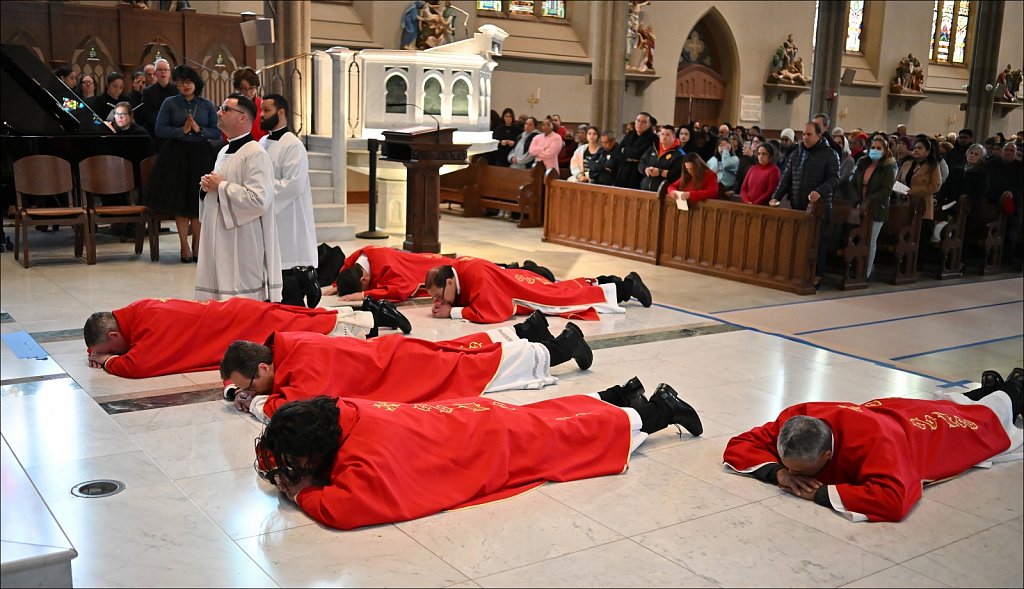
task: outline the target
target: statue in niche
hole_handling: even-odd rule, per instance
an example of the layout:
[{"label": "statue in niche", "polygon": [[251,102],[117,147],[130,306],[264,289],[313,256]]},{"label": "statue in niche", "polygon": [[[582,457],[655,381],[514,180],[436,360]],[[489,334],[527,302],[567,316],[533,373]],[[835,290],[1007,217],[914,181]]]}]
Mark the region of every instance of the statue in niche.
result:
[{"label": "statue in niche", "polygon": [[911,54],[901,59],[895,71],[895,75],[890,86],[890,93],[895,94],[923,94],[924,73],[919,60]]},{"label": "statue in niche", "polygon": [[400,48],[408,50],[415,50],[420,35],[422,18],[421,14],[424,9],[426,2],[423,0],[414,0],[406,9],[403,13],[401,24],[402,32]]},{"label": "statue in niche", "polygon": [[633,59],[626,65],[626,72],[648,73],[655,74],[654,63],[654,51],[656,39],[654,32],[653,25],[649,24],[639,29],[639,42]]},{"label": "statue in niche", "polygon": [[997,76],[996,83],[997,86],[1002,85],[1003,91],[1000,100],[1006,102],[1013,102],[1017,100],[1017,94],[1020,88],[1022,75],[1022,70],[1020,69],[1013,71],[1011,65],[1007,64],[1004,70]]},{"label": "statue in niche", "polygon": [[446,24],[451,31],[445,38],[445,43],[450,43],[454,41],[454,34],[458,28],[458,16],[460,13],[464,16],[463,26],[466,31],[466,35],[468,39],[468,30],[467,26],[469,14],[453,5],[451,0],[446,0],[445,4],[445,8],[442,15]]},{"label": "statue in niche", "polygon": [[439,10],[439,6],[433,5],[428,2],[425,7],[424,15],[422,20],[421,31],[417,44],[417,49],[427,49],[445,44],[447,38],[453,34],[453,30],[449,27],[443,15]]},{"label": "statue in niche", "polygon": [[630,0],[628,5],[627,36],[626,56],[627,68],[633,63],[641,42],[641,23],[643,20],[642,8],[650,4],[651,0]]},{"label": "statue in niche", "polygon": [[811,78],[804,73],[802,57],[797,56],[798,48],[793,39],[792,34],[789,34],[784,42],[777,47],[773,55],[768,79],[769,83],[807,86]]}]

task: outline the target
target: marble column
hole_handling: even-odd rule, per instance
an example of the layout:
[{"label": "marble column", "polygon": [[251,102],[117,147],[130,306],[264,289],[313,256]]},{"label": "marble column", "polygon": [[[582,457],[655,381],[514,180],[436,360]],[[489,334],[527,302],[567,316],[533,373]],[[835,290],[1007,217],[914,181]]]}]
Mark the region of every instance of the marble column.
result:
[{"label": "marble column", "polygon": [[[269,0],[266,14],[274,18],[275,42],[272,55],[266,57],[268,63],[275,63],[310,52],[311,5],[308,0],[295,1],[291,0]],[[268,71],[264,81],[267,85],[263,93],[279,92],[287,98],[292,108],[289,114],[289,124],[294,131],[303,134],[311,133],[310,124],[311,61],[308,57],[280,65]]]},{"label": "marble column", "polygon": [[344,47],[332,47],[327,52],[331,59],[333,107],[331,122],[331,168],[334,191],[334,204],[339,205],[346,208],[344,218],[347,222],[347,166],[348,159],[347,140],[349,136],[347,125],[349,101],[348,102],[349,91],[347,70],[349,61],[355,53]]},{"label": "marble column", "polygon": [[818,21],[813,60],[812,87],[811,85],[809,121],[816,113],[827,113],[834,127],[837,117],[837,100],[841,79],[842,57],[844,50],[847,13],[845,2],[825,1],[818,4]]},{"label": "marble column", "polygon": [[592,58],[591,123],[603,131],[611,130],[617,133],[623,121],[622,108],[625,90],[625,55],[627,16],[628,7],[622,2],[596,2],[591,4],[591,20],[589,53]]},{"label": "marble column", "polygon": [[987,90],[986,86],[995,84],[995,80],[999,67],[998,61],[1002,24],[1005,7],[1004,0],[991,0],[976,3],[973,26],[975,31],[983,31],[984,34],[975,33],[970,56],[970,67],[965,127],[973,130],[975,141],[981,143],[990,135],[993,104],[996,93],[994,88]]}]

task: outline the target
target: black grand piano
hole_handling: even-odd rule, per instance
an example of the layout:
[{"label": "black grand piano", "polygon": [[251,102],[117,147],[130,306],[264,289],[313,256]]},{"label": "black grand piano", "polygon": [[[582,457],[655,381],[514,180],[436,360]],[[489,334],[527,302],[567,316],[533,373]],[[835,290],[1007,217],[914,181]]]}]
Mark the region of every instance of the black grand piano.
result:
[{"label": "black grand piano", "polygon": [[138,183],[138,163],[153,154],[153,144],[148,136],[115,135],[97,116],[86,103],[59,80],[33,52],[21,45],[0,44],[0,158],[0,178],[7,187],[13,184],[13,161],[29,155],[53,155],[67,160],[76,175],[78,163],[85,158],[96,155],[116,155],[132,161]]}]

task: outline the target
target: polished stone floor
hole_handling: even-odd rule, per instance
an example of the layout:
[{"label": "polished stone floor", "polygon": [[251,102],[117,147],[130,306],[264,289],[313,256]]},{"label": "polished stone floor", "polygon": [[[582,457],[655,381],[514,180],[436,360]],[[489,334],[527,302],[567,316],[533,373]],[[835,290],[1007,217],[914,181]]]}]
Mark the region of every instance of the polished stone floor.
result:
[{"label": "polished stone floor", "polygon": [[[146,297],[191,297],[195,267],[178,263],[175,235],[162,236],[163,259],[157,264],[130,254],[131,246],[104,236],[95,267],[70,257],[70,232],[32,234],[34,265],[26,271],[7,253],[0,255],[0,332],[29,331],[51,356],[46,360],[20,360],[0,344],[0,432],[80,555],[71,563],[77,586],[830,586],[1020,587],[1024,582],[1024,463],[1017,459],[931,487],[904,523],[859,525],[759,482],[723,472],[720,455],[730,436],[771,419],[786,405],[809,400],[865,401],[877,397],[963,390],[987,367],[1004,373],[1024,364],[1021,274],[901,287],[875,285],[852,296],[827,287],[818,295],[805,297],[547,244],[538,230],[521,230],[501,219],[472,220],[444,212],[441,236],[445,251],[504,261],[536,260],[563,277],[639,271],[654,292],[655,307],[629,306],[626,314],[580,324],[595,347],[595,365],[586,373],[558,366],[559,384],[539,391],[512,391],[493,395],[513,404],[597,390],[638,375],[651,391],[658,382],[672,383],[702,414],[706,433],[698,439],[664,430],[645,441],[623,475],[545,486],[510,500],[407,522],[346,532],[327,530],[278,497],[252,470],[252,443],[261,426],[216,398],[214,372],[125,381],[88,367],[80,334],[86,316]],[[403,305],[417,337],[437,340],[478,330],[470,324],[430,318],[426,304]],[[70,494],[73,484],[97,478],[120,479],[127,489],[114,497],[85,499]],[[397,234],[387,241],[339,243],[346,252],[362,245],[401,245]],[[366,208],[355,206],[350,220],[363,228]],[[565,320],[551,319],[553,331]]]}]

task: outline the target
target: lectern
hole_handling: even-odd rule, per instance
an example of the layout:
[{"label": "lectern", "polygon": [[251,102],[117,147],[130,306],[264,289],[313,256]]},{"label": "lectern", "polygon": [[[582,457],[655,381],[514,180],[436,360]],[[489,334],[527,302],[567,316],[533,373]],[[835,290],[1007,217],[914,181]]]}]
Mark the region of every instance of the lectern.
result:
[{"label": "lectern", "polygon": [[403,248],[408,251],[423,253],[440,253],[439,226],[440,166],[448,164],[465,164],[468,144],[453,144],[454,128],[414,127],[385,131],[381,159],[403,163],[407,169],[406,221],[407,230]]}]

